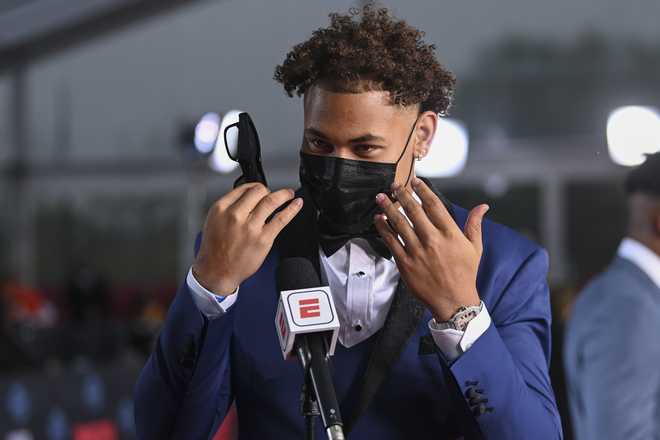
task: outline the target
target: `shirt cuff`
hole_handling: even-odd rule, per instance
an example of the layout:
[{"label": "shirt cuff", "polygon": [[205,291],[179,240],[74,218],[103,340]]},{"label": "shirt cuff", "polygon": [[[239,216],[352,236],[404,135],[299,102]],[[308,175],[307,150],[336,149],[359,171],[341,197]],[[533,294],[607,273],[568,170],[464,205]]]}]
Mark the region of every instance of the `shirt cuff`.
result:
[{"label": "shirt cuff", "polygon": [[193,275],[192,266],[187,273],[186,282],[195,303],[197,307],[204,315],[210,319],[216,318],[223,315],[236,301],[239,287],[231,294],[226,296],[217,295],[202,286]]},{"label": "shirt cuff", "polygon": [[485,304],[481,301],[481,310],[468,324],[464,332],[459,330],[451,329],[441,329],[435,319],[431,319],[428,324],[432,336],[436,345],[450,362],[456,359],[470,348],[483,333],[487,330],[491,323],[491,319]]}]

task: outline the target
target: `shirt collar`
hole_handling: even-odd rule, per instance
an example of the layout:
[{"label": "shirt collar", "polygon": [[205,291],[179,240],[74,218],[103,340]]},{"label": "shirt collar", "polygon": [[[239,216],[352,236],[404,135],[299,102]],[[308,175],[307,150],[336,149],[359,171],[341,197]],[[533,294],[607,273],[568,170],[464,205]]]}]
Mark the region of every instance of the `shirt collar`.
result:
[{"label": "shirt collar", "polygon": [[627,237],[622,240],[617,252],[618,256],[626,259],[632,262],[636,265],[660,288],[660,256],[650,249],[638,241],[628,237]]}]

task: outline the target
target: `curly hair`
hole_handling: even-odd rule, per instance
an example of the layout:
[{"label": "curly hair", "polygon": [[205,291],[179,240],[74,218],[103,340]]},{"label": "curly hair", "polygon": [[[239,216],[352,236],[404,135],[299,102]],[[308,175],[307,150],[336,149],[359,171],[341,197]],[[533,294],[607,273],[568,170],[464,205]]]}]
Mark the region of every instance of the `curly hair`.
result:
[{"label": "curly hair", "polygon": [[371,2],[359,9],[351,8],[348,14],[330,13],[330,26],[317,29],[308,40],[293,47],[282,64],[275,68],[274,79],[282,84],[288,96],[302,95],[313,85],[318,82],[333,91],[355,93],[373,90],[388,91],[393,104],[404,106],[420,104],[420,111],[429,110],[446,115],[454,99],[455,77],[435,59],[435,45],[423,43],[424,33],[401,20],[394,18],[386,8],[376,8]]}]

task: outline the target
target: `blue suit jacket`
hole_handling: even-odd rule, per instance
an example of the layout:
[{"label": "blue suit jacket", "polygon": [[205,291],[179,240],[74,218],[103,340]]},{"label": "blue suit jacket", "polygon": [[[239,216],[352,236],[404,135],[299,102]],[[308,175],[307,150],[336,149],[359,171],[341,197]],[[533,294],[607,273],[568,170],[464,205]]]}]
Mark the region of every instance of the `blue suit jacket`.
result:
[{"label": "blue suit jacket", "polygon": [[[486,220],[483,225],[484,251],[478,276],[478,291],[492,318],[492,324],[468,351],[450,365],[439,352],[420,353],[420,344],[429,332],[427,324],[432,315],[427,311],[365,413],[357,422],[349,437],[353,439],[447,439],[462,438],[519,439],[560,439],[563,435],[548,374],[550,354],[550,308],[547,281],[548,260],[546,251],[507,228]],[[299,412],[299,396],[303,376],[299,363],[282,360],[274,325],[277,296],[275,277],[278,255],[274,247],[258,272],[242,283],[238,299],[226,314],[210,321],[198,311],[185,284],[181,287],[172,304],[157,343],[138,380],[135,395],[135,414],[139,439],[206,439],[211,437],[223,419],[232,401],[236,399],[241,439],[277,439],[304,438],[303,419]],[[349,349],[339,346],[333,360],[335,385],[340,403],[349,405],[354,398],[352,385],[360,380],[373,337]],[[493,411],[474,415],[469,397],[472,390],[482,391]],[[462,229],[468,213],[455,205],[454,217]]]},{"label": "blue suit jacket", "polygon": [[657,339],[660,335],[660,289],[641,269],[629,260],[617,257],[606,271],[594,279],[580,295],[574,306],[572,316],[566,331],[564,350],[564,359],[573,425],[576,439],[583,440],[641,440],[660,439],[660,345]]}]

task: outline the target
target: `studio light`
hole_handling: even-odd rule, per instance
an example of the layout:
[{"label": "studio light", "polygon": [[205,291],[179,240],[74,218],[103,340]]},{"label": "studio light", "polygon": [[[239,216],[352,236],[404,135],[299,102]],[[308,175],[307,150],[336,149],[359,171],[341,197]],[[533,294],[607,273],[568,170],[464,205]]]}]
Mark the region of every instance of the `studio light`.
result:
[{"label": "studio light", "polygon": [[220,116],[216,113],[210,112],[205,114],[204,114],[195,127],[194,140],[194,144],[197,151],[202,154],[208,154],[212,152],[217,139],[220,125]]},{"label": "studio light", "polygon": [[610,156],[615,163],[625,166],[637,166],[644,162],[645,158],[644,154],[660,151],[660,114],[656,108],[640,106],[625,106],[617,109],[610,114],[607,124],[607,134],[608,148]]},{"label": "studio light", "polygon": [[226,150],[228,147],[232,155],[235,155],[238,141],[238,129],[234,126],[227,131],[226,141],[227,139],[227,148],[225,146],[225,139],[224,132],[226,127],[230,125],[238,122],[240,113],[242,113],[242,110],[229,110],[222,119],[219,129],[213,152],[209,158],[209,166],[215,171],[221,173],[229,173],[237,167],[238,163],[232,160],[228,155]]},{"label": "studio light", "polygon": [[431,178],[444,177],[450,177],[459,174],[465,167],[468,155],[469,147],[469,138],[467,129],[463,123],[454,119],[443,117],[439,117],[438,124],[430,150],[426,156],[420,161],[416,163],[416,174],[422,176]]}]

